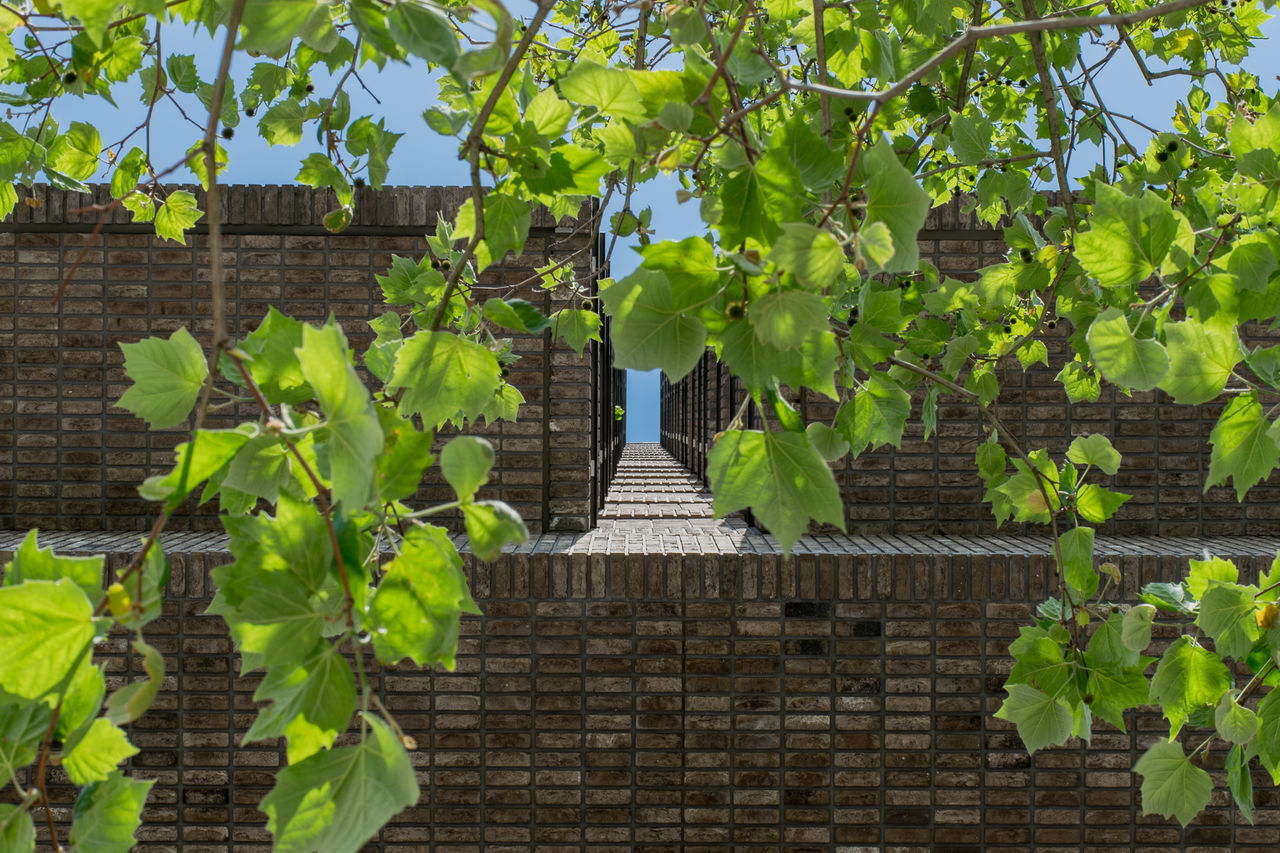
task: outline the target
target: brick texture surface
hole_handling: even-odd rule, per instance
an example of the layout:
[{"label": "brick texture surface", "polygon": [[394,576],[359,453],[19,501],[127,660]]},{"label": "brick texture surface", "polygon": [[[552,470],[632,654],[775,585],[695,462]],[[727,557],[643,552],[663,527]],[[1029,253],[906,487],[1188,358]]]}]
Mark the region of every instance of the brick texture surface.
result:
[{"label": "brick texture surface", "polygon": [[[967,851],[1276,850],[1280,800],[1260,773],[1254,826],[1244,821],[1221,791],[1190,829],[1142,813],[1132,762],[1168,728],[1150,708],[1134,716],[1127,734],[1098,723],[1089,750],[1076,743],[1027,755],[1011,726],[990,716],[1002,699],[1010,642],[1053,586],[1047,538],[985,525],[969,469],[977,422],[946,401],[936,447],[911,436],[900,452],[874,455],[841,471],[854,536],[815,531],[787,556],[746,517],[715,518],[701,477],[710,440],[742,393],[706,363],[684,384],[664,388],[664,443],[621,447],[612,407],[624,390],[602,346],[582,361],[530,338],[514,378],[528,401],[519,422],[489,431],[501,453],[490,495],[516,504],[541,534],[486,564],[463,552],[480,616],[464,620],[457,669],[450,673],[398,668],[373,672],[379,695],[411,736],[423,797],[369,844],[369,851]],[[168,463],[173,443],[110,405],[123,388],[117,342],[191,323],[207,332],[201,236],[188,248],[159,243],[119,218],[92,244],[58,311],[47,302],[85,244],[86,216],[68,213],[86,201],[36,188],[37,206],[19,205],[20,221],[0,233],[0,357],[0,527],[47,527],[41,543],[72,554],[107,553],[109,574],[124,566],[146,520],[133,486]],[[243,745],[259,675],[242,675],[223,621],[203,614],[213,593],[208,570],[230,559],[209,515],[195,513],[175,525],[162,539],[174,565],[163,615],[146,633],[166,657],[167,679],[154,709],[131,726],[131,774],[156,780],[139,837],[142,852],[266,851],[271,840],[257,805],[286,759],[281,743]],[[1141,397],[1071,410],[1067,419],[1037,379],[1002,403],[1051,442],[1100,424],[1119,435],[1138,479],[1116,485],[1150,497],[1098,542],[1098,556],[1118,564],[1127,600],[1147,581],[1176,579],[1203,550],[1237,560],[1246,579],[1256,578],[1276,552],[1268,485],[1241,511],[1220,496],[1190,499],[1212,411],[1186,413]],[[355,339],[380,308],[372,278],[396,253],[421,254],[420,233],[458,198],[444,191],[401,188],[359,195],[354,229],[335,238],[317,226],[324,200],[292,188],[232,188],[227,214],[235,323],[244,330],[272,303],[317,322],[331,309]],[[991,262],[1001,250],[949,207],[933,213],[930,257],[954,275]],[[535,256],[504,262],[494,275],[509,283],[556,254],[574,230],[535,217]],[[103,646],[111,689],[142,674],[117,634]],[[53,767],[55,817],[65,827],[75,792]],[[0,561],[9,559],[22,533],[0,533]],[[805,400],[806,415],[824,418],[817,400]],[[1221,789],[1220,752],[1209,761]]]},{"label": "brick texture surface", "polygon": [[[14,223],[0,224],[0,527],[76,530],[146,530],[153,510],[136,494],[137,483],[171,468],[174,446],[186,437],[185,427],[149,433],[140,419],[114,405],[127,386],[119,344],[188,327],[203,342],[210,333],[207,236],[198,224],[186,246],[158,239],[118,208],[100,234],[90,238],[98,214],[73,212],[106,199],[100,187],[91,196],[38,186],[24,192],[37,205],[19,204]],[[252,332],[270,307],[317,325],[333,314],[359,353],[372,337],[367,322],[388,309],[374,277],[387,271],[395,254],[418,260],[427,253],[424,235],[441,215],[452,216],[462,197],[457,189],[396,187],[357,193],[355,226],[335,236],[320,223],[328,201],[325,193],[294,187],[226,187],[224,261],[228,270],[228,319],[233,337]],[[583,359],[550,334],[511,336],[519,358],[507,378],[526,398],[517,421],[472,427],[495,444],[497,476],[481,497],[504,500],[520,512],[533,530],[586,530],[593,524],[622,435],[611,408],[625,393],[623,372],[611,370],[608,348],[593,342]],[[497,263],[483,275],[483,287],[513,286],[511,292],[549,312],[562,306],[540,287],[534,268],[569,258],[587,293],[595,292],[595,252],[582,219],[557,221],[537,210],[526,254]],[[190,529],[217,529],[216,506],[191,507],[171,524]],[[439,476],[424,482],[419,501],[452,500],[452,492]],[[231,426],[233,418],[213,416],[210,427]],[[252,420],[257,414],[247,407],[236,414]]]}]

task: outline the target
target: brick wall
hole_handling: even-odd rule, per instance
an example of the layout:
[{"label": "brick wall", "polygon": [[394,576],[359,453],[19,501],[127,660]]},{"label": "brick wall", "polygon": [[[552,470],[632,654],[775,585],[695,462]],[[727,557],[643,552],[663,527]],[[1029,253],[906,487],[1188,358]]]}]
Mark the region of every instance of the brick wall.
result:
[{"label": "brick wall", "polygon": [[[1178,406],[1161,391],[1124,394],[1105,383],[1098,402],[1070,404],[1054,378],[1072,352],[1066,339],[1070,323],[1063,321],[1051,332],[1043,330],[1051,363],[1024,371],[1016,364],[1003,372],[998,415],[1031,448],[1046,447],[1058,461],[1076,435],[1106,433],[1125,458],[1110,487],[1133,496],[1102,529],[1117,535],[1205,536],[1274,535],[1280,532],[1280,476],[1271,477],[1251,490],[1245,503],[1238,502],[1232,485],[1203,489],[1209,466],[1209,435],[1224,405]],[[988,506],[980,501],[984,491],[973,457],[987,433],[986,423],[972,403],[950,394],[939,397],[936,435],[925,442],[920,415],[923,390],[914,395],[914,409],[900,448],[884,448],[833,464],[844,502],[849,533],[977,534],[1041,529],[1011,522],[998,528]],[[684,381],[663,390],[663,445],[699,475],[705,475],[705,458],[715,434],[728,424],[746,392],[709,356]],[[921,255],[950,277],[971,278],[974,270],[1006,260],[1000,233],[986,228],[951,203],[933,210],[920,236]],[[797,402],[806,418],[831,423],[839,406],[826,398],[806,391]]]},{"label": "brick wall", "polygon": [[[607,533],[542,536],[488,565],[468,560],[467,569],[483,618],[467,618],[454,673],[398,669],[374,674],[384,701],[420,746],[413,753],[423,797],[389,826],[369,851],[873,851],[967,851],[1275,850],[1280,804],[1264,772],[1257,773],[1255,825],[1245,823],[1221,791],[1192,828],[1141,815],[1132,762],[1168,728],[1156,713],[1137,713],[1127,735],[1098,723],[1089,750],[1077,744],[1027,755],[1011,726],[993,717],[1009,665],[1007,647],[1051,583],[1044,539],[809,538],[785,559],[761,535],[740,526],[717,532],[727,549],[696,533],[664,540],[681,546],[617,549]],[[208,533],[166,537],[174,568],[163,618],[147,628],[148,639],[165,653],[168,677],[156,707],[132,726],[131,738],[144,750],[130,761],[130,773],[157,780],[146,809],[139,850],[215,853],[268,850],[265,817],[254,808],[285,761],[279,744],[240,748],[238,738],[250,726],[257,677],[243,678],[221,619],[201,615],[212,593],[207,570],[227,559]],[[1176,579],[1202,547],[1239,560],[1246,579],[1270,565],[1275,541],[1099,540],[1100,555],[1119,564],[1129,600],[1143,582]],[[76,553],[126,547],[121,536],[50,534],[44,543]],[[127,637],[107,643],[109,689],[142,673],[120,659]],[[57,817],[66,821],[74,792],[60,783],[54,793]],[[1222,750],[1214,751],[1208,766],[1221,768]]]},{"label": "brick wall", "polygon": [[[188,327],[203,343],[210,332],[206,231],[198,224],[185,246],[161,240],[118,207],[95,236],[98,211],[84,208],[110,201],[102,187],[91,196],[38,186],[23,193],[12,221],[0,225],[0,528],[40,527],[67,530],[143,530],[152,510],[135,492],[143,478],[169,469],[173,447],[187,436],[183,427],[152,434],[141,420],[113,405],[127,386],[119,344]],[[330,204],[326,194],[303,187],[233,186],[225,189],[224,259],[228,272],[228,316],[233,336],[251,332],[270,305],[307,322],[320,323],[332,312],[359,352],[371,337],[366,322],[387,310],[374,277],[389,268],[393,253],[418,259],[427,252],[423,236],[441,215],[452,217],[462,197],[457,189],[399,187],[357,191],[354,224],[340,235],[328,234],[320,220]],[[527,399],[517,421],[472,429],[492,440],[498,452],[496,476],[483,497],[503,499],[516,508],[534,531],[589,529],[604,493],[595,471],[607,472],[623,436],[611,413],[620,380],[608,352],[596,343],[582,359],[548,333],[541,336],[512,335],[521,358],[508,379]],[[560,305],[531,278],[535,268],[578,251],[575,272],[593,290],[596,255],[584,219],[556,222],[544,211],[536,212],[526,254],[498,263],[483,276],[484,286],[517,285],[515,294],[551,311]],[[205,506],[174,520],[173,525],[194,529],[218,528],[214,506]],[[420,500],[452,499],[439,477],[424,484]],[[55,308],[50,300],[69,274],[65,295]],[[212,417],[210,427],[231,425],[230,417]]]}]

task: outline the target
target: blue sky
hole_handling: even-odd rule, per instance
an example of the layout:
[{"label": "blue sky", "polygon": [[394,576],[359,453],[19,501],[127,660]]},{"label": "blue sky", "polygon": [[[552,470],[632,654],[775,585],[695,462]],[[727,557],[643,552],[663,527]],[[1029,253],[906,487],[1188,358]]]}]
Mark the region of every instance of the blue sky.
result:
[{"label": "blue sky", "polygon": [[[405,133],[390,160],[390,183],[404,185],[457,185],[469,182],[466,164],[457,159],[458,140],[439,136],[426,127],[420,116],[434,102],[438,84],[421,63],[409,65],[389,64],[384,71],[361,72],[368,90],[350,80],[344,89],[351,95],[353,118],[365,114],[387,117],[387,129]],[[270,148],[257,134],[252,118],[244,122],[233,139],[221,141],[231,161],[221,180],[231,183],[283,184],[293,182],[301,158],[322,148],[312,137],[291,148]],[[1167,127],[1174,103],[1186,93],[1183,79],[1157,81],[1155,88],[1144,85],[1136,67],[1122,55],[1099,77],[1098,84],[1113,110],[1134,115],[1161,129]],[[109,128],[133,128],[144,116],[138,81],[117,85],[113,93],[121,110],[99,99],[68,100],[53,110],[60,123],[86,119],[102,129],[105,143],[116,140]],[[678,182],[665,178],[640,188],[632,202],[639,209],[652,205],[655,240],[678,239],[704,230],[696,203],[679,205],[674,197]],[[658,425],[658,372],[629,371],[627,404],[628,441],[656,441]],[[158,104],[153,129],[153,156],[158,164],[176,163],[187,149],[202,138],[202,131],[187,121],[168,103]],[[163,28],[165,53],[192,53],[203,80],[215,76],[218,45],[202,30],[198,35],[175,25]],[[1248,67],[1261,77],[1263,89],[1272,88],[1280,72],[1280,51],[1265,43],[1255,51]],[[621,277],[634,269],[638,256],[621,240],[613,258],[613,275]],[[255,60],[240,53],[233,58],[232,75],[244,79]],[[331,91],[335,81],[318,75],[312,79],[319,96]],[[1072,173],[1084,174],[1095,159],[1084,154],[1073,164]],[[1280,20],[1271,20],[1263,29],[1271,39],[1280,38]],[[1147,134],[1135,126],[1130,138],[1141,146]],[[179,172],[174,177],[179,182],[195,182],[192,174]],[[1212,94],[1219,95],[1214,78],[1209,78]],[[1148,63],[1157,71],[1159,63]]]}]

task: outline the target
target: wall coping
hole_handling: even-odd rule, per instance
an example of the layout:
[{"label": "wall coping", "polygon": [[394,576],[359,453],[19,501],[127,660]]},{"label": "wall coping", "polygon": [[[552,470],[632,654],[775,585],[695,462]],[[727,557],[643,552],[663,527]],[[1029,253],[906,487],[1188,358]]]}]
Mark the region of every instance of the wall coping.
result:
[{"label": "wall coping", "polygon": [[[221,222],[226,233],[262,233],[260,229],[329,232],[323,225],[323,216],[338,206],[330,190],[293,185],[261,185],[221,184],[222,198]],[[339,234],[396,233],[420,234],[434,230],[438,217],[452,218],[468,195],[462,187],[426,186],[385,186],[378,191],[365,186],[354,190],[352,225]],[[97,226],[101,209],[113,202],[108,184],[94,184],[87,193],[59,189],[44,183],[29,187],[17,185],[18,200],[11,219],[0,223],[0,232],[53,231],[86,232]],[[597,207],[594,198],[582,207],[577,218],[566,217],[557,222],[546,207],[533,207],[531,228],[569,230],[589,220]],[[154,232],[153,224],[135,222],[127,208],[116,206],[101,230],[113,233],[124,231]],[[195,194],[199,207],[206,208],[206,192],[197,185],[166,184],[165,191],[186,190]],[[192,230],[197,233],[207,233],[207,223],[202,219]]]}]

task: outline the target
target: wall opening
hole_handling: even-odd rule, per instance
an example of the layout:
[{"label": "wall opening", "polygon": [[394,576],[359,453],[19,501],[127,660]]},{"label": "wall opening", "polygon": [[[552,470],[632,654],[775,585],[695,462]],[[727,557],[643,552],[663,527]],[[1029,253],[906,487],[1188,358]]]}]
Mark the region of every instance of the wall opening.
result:
[{"label": "wall opening", "polygon": [[660,371],[655,369],[650,371],[628,370],[626,402],[626,442],[659,442],[660,391]]}]

